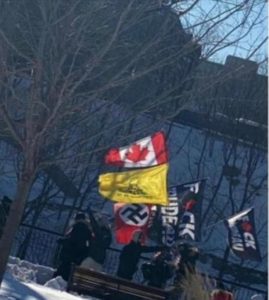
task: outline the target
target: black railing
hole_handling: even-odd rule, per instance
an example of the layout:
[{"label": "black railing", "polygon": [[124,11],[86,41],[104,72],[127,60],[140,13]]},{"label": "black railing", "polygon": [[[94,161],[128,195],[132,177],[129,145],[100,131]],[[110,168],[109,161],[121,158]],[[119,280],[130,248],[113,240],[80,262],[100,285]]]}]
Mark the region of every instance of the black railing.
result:
[{"label": "black railing", "polygon": [[33,263],[44,265],[52,267],[55,267],[56,263],[59,246],[57,241],[62,235],[62,234],[52,231],[32,226],[26,225],[21,225],[13,244],[11,255],[16,256],[22,259],[27,260]]},{"label": "black railing", "polygon": [[[62,235],[56,232],[36,227],[32,227],[27,225],[22,225],[16,237],[11,254],[13,255],[37,264],[53,267],[57,266],[57,260],[59,249],[57,241]],[[224,279],[222,281],[232,290],[235,296],[235,300],[244,300],[251,299],[251,296],[257,293],[267,295],[267,290],[263,289],[254,288],[247,285]],[[105,262],[103,266],[104,272],[115,275],[119,261],[120,250],[113,248],[108,248]],[[142,256],[137,271],[134,276],[134,281],[142,283],[143,281],[143,277],[140,266],[144,262],[150,259]],[[204,274],[200,274],[213,283],[216,281],[214,277]]]}]

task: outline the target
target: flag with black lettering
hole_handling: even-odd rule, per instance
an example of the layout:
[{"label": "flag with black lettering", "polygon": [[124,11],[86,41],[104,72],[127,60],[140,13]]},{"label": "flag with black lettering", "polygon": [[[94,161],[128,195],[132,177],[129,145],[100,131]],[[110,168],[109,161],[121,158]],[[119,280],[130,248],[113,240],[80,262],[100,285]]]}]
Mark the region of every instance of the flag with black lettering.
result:
[{"label": "flag with black lettering", "polygon": [[158,216],[157,214],[160,223],[158,227],[155,221],[155,229],[159,231],[159,242],[160,242],[165,245],[170,247],[174,245],[176,240],[177,240],[179,220],[180,204],[180,195],[177,190],[178,187],[173,187],[169,188],[169,204],[166,206],[158,207]]},{"label": "flag with black lettering", "polygon": [[254,209],[250,208],[235,215],[224,221],[228,229],[228,235],[229,245],[234,254],[238,256],[243,259],[248,259],[257,261],[261,261],[261,257],[257,238],[255,229],[254,214]]},{"label": "flag with black lettering", "polygon": [[143,238],[142,242],[145,242],[148,232],[148,224],[150,220],[151,206],[142,204],[130,204],[118,203],[114,205],[115,223],[115,233],[116,241],[121,244],[127,244],[131,241],[134,231],[141,231],[143,234]]},{"label": "flag with black lettering", "polygon": [[150,228],[150,238],[169,246],[173,246],[176,241],[184,239],[185,240],[191,240],[195,241],[200,239],[200,223],[203,192],[204,191],[205,179],[174,186],[169,188],[169,204],[166,206],[158,207],[154,219]]},{"label": "flag with black lettering", "polygon": [[201,236],[201,220],[202,204],[203,196],[205,185],[206,179],[201,179],[203,180],[199,180],[187,183],[177,187],[177,192],[180,197],[180,201],[181,207],[180,212],[180,216],[177,235],[177,240],[199,241]]}]

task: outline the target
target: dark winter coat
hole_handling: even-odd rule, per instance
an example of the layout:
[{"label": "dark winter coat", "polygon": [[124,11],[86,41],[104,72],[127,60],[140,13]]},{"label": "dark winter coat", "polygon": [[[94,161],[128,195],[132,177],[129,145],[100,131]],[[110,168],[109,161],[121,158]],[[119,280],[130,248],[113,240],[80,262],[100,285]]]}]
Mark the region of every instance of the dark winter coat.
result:
[{"label": "dark winter coat", "polygon": [[154,258],[150,264],[145,264],[149,266],[150,266],[150,273],[148,274],[148,278],[144,278],[148,280],[148,285],[160,288],[164,288],[167,280],[171,278],[174,274],[174,271],[175,267],[172,263],[173,258],[168,251],[163,252],[165,251],[161,252],[156,256]]},{"label": "dark winter coat", "polygon": [[159,251],[163,247],[154,247],[144,246],[139,243],[137,243],[133,241],[131,241],[128,245],[124,246],[120,255],[119,268],[118,266],[117,276],[120,277],[130,280],[131,280],[133,276],[137,269],[137,264],[138,264],[141,253],[143,253]]},{"label": "dark winter coat", "polygon": [[60,262],[58,268],[54,274],[54,277],[58,276],[62,276],[63,279],[68,280],[71,268],[71,264],[74,263],[78,265],[88,256],[89,250],[91,246],[92,238],[92,232],[88,225],[85,221],[77,221],[72,227],[65,237],[59,241],[61,245],[61,250],[59,258]]},{"label": "dark winter coat", "polygon": [[112,236],[110,228],[104,224],[100,224],[100,221],[99,224],[91,213],[89,215],[93,230],[94,237],[92,241],[89,253],[89,256],[95,260],[98,263],[102,265],[104,263],[106,255],[106,251],[107,249],[110,245],[112,240]]},{"label": "dark winter coat", "polygon": [[99,228],[98,227],[98,231],[95,231],[94,234],[95,235],[92,241],[91,248],[90,246],[89,256],[91,257],[97,262],[102,265],[104,263],[106,255],[106,249],[110,246],[112,239],[112,237],[110,229],[104,226],[103,226]]},{"label": "dark winter coat", "polygon": [[88,223],[82,222],[84,221],[80,221],[76,223],[75,223],[70,231],[67,236],[67,243],[65,251],[70,255],[72,262],[79,264],[88,256],[88,254],[92,241],[92,232],[87,224]]}]

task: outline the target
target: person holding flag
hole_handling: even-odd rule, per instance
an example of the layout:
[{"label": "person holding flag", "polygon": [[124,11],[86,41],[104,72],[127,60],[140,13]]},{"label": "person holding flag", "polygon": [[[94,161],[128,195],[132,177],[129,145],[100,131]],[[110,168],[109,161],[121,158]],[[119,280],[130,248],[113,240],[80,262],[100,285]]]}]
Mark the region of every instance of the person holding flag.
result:
[{"label": "person holding flag", "polygon": [[137,270],[137,267],[141,253],[146,253],[155,252],[164,249],[164,247],[162,246],[148,246],[142,245],[142,243],[143,235],[141,231],[135,231],[133,234],[131,242],[128,245],[124,246],[120,255],[120,259],[118,268],[117,272],[117,276],[128,280],[132,280],[134,274]]}]

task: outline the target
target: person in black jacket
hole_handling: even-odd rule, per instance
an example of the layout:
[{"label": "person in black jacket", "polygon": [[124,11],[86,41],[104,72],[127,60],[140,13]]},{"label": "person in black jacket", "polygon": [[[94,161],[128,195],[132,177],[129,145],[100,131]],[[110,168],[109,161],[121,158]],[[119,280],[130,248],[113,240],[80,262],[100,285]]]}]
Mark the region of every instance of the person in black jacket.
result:
[{"label": "person in black jacket", "polygon": [[161,288],[165,288],[166,283],[168,279],[172,278],[174,274],[178,264],[179,258],[178,254],[172,248],[168,248],[156,253],[153,258],[151,262],[152,263],[144,263],[142,266],[142,271],[145,281],[147,281],[149,286],[151,286]]},{"label": "person in black jacket", "polygon": [[99,214],[94,216],[90,211],[89,216],[93,231],[94,237],[91,246],[89,250],[88,257],[82,261],[81,266],[85,268],[89,268],[93,269],[97,271],[102,271],[102,267],[104,263],[106,255],[106,250],[110,245],[112,240],[112,236],[109,222],[105,218],[105,217]]},{"label": "person in black jacket", "polygon": [[64,238],[59,241],[61,243],[62,247],[60,254],[60,263],[53,277],[60,276],[65,280],[68,280],[71,268],[71,264],[74,263],[79,266],[83,260],[87,257],[91,244],[93,236],[92,230],[89,222],[86,217],[85,213],[77,213],[75,219],[75,223],[71,227],[66,234]]},{"label": "person in black jacket", "polygon": [[164,248],[163,247],[157,246],[150,247],[148,246],[143,246],[141,243],[143,237],[143,233],[140,231],[135,231],[132,238],[131,242],[128,245],[124,246],[120,255],[120,259],[118,268],[117,272],[117,276],[125,279],[132,280],[133,276],[137,269],[137,267],[141,253],[145,253],[158,251]]}]

